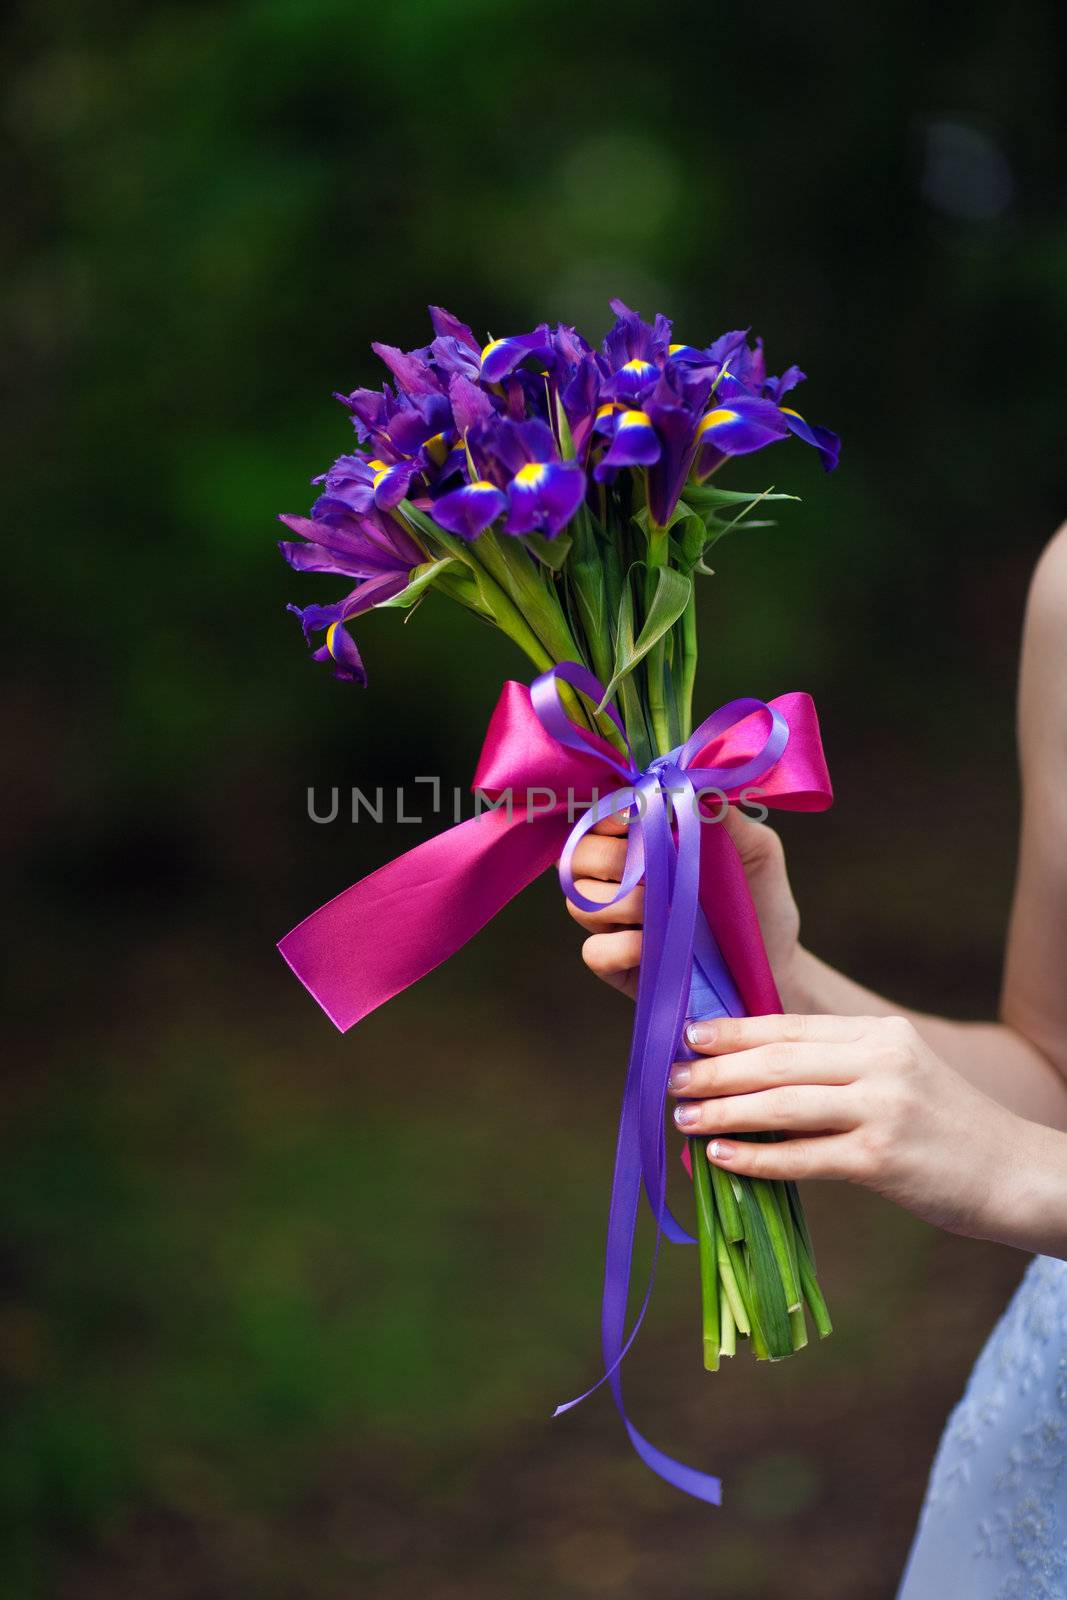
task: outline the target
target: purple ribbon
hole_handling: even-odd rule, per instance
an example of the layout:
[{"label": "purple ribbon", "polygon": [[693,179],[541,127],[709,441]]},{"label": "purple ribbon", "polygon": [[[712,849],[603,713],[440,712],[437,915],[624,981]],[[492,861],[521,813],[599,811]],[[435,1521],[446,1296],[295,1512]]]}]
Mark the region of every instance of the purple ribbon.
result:
[{"label": "purple ribbon", "polygon": [[[622,881],[611,906],[645,881],[644,937],[632,1039],[621,1108],[608,1219],[601,1321],[604,1374],[583,1394],[557,1407],[556,1416],[574,1407],[607,1381],[635,1451],[654,1472],[677,1488],[711,1504],[721,1504],[721,1481],[668,1456],[645,1438],[626,1417],[619,1368],[642,1323],[651,1298],[662,1236],[676,1243],[696,1242],[667,1207],[664,1114],[667,1078],[673,1061],[683,1054],[682,1033],[687,1018],[744,1014],[743,1004],[699,904],[702,819],[698,804],[705,790],[721,794],[758,781],[780,760],[789,738],[789,726],[781,712],[758,699],[742,698],[725,704],[699,726],[686,743],[638,770],[622,723],[613,706],[605,708],[625,744],[628,760],[606,758],[624,781],[616,791],[595,800],[567,837],[558,868],[563,893],[580,909],[603,910],[606,903],[589,901],[576,889],[572,865],[577,843],[604,817],[627,808],[631,817]],[[531,686],[532,707],[545,730],[562,745],[588,754],[590,745],[561,705],[558,685],[562,680],[599,704],[605,691],[593,674],[573,662],[547,670]],[[709,743],[755,712],[766,712],[771,722],[759,753],[740,765],[696,767],[692,764]],[[636,1224],[642,1186],[656,1224],[655,1243],[642,1305],[627,1336],[626,1319]]]}]

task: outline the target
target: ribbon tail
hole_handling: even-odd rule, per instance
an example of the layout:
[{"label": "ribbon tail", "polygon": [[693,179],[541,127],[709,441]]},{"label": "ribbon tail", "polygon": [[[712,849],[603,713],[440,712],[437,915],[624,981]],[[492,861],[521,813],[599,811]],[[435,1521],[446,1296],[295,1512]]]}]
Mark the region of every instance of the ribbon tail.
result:
[{"label": "ribbon tail", "polygon": [[649,1468],[661,1478],[676,1488],[709,1504],[720,1506],[722,1502],[721,1480],[713,1475],[706,1474],[671,1457],[643,1437],[628,1419],[622,1404],[621,1391],[616,1395],[616,1402],[634,1449]]},{"label": "ribbon tail", "polygon": [[356,883],[308,917],[282,939],[277,947],[288,965],[338,1028],[344,1032],[381,1004],[428,973],[474,936],[503,906],[551,864],[558,855],[569,828],[566,818],[551,813],[528,821],[524,810],[509,816],[504,809],[487,811],[425,842]]},{"label": "ribbon tail", "polygon": [[[700,863],[700,903],[721,962],[742,1008],[730,1011],[726,1014],[755,1016],[781,1013],[781,1003],[770,967],[745,871],[734,842],[721,824],[704,826]],[[727,994],[720,997],[729,1004]]]}]

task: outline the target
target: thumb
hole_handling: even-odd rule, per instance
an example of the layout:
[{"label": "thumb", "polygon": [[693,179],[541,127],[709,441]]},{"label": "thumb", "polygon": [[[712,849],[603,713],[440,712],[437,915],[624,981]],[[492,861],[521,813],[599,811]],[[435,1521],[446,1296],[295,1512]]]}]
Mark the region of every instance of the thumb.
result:
[{"label": "thumb", "polygon": [[779,846],[778,837],[774,830],[742,813],[737,807],[731,805],[727,810],[722,824],[727,830],[746,868],[762,865],[769,860]]}]

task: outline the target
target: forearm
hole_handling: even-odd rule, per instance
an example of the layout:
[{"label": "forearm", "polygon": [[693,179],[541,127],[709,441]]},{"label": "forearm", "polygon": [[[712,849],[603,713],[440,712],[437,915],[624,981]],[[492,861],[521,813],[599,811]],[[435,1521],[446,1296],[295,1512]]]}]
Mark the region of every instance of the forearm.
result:
[{"label": "forearm", "polygon": [[1038,1254],[1067,1259],[1067,1133],[1017,1117],[1010,1125],[1010,1133],[1000,1141],[996,1164],[989,1171],[990,1191],[979,1226],[968,1229],[971,1234]]},{"label": "forearm", "polygon": [[1067,1082],[1054,1064],[1017,1030],[1002,1023],[967,1023],[926,1015],[896,1005],[843,975],[807,950],[799,948],[781,988],[783,1005],[790,1012],[882,1017],[890,1015],[906,1016],[929,1046],[978,1089],[1019,1116],[1052,1129],[1067,1130]]}]

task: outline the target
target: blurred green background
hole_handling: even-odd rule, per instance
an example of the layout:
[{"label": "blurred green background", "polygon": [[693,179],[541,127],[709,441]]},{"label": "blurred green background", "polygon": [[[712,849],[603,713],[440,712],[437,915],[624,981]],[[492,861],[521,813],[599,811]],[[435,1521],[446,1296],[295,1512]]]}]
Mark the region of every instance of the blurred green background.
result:
[{"label": "blurred green background", "polygon": [[700,706],[803,686],[817,697],[838,794],[833,813],[782,820],[810,946],[901,1001],[977,1017],[993,1013],[1014,849],[1013,679],[1028,571],[1067,504],[1062,437],[1067,225],[1061,194],[1063,13],[1048,0],[944,6],[523,5],[502,0],[245,0],[228,4],[34,0],[8,12],[5,179],[8,711],[3,846],[11,877],[8,1107],[1,1147],[4,1595],[12,1600],[347,1600],[351,1597],[889,1600],[942,1421],[1023,1260],[1010,1252],[944,1237],[862,1194],[815,1190],[809,1202],[837,1333],[773,1371],[740,1358],[716,1379],[700,1374],[692,1257],[672,1251],[626,1378],[633,1417],[663,1445],[725,1474],[727,1508],[714,1514],[672,1493],[639,1467],[603,1394],[553,1425],[550,1410],[596,1375],[600,1253],[628,1006],[586,976],[554,883],[539,882],[456,960],[342,1039],[276,958],[273,940],[324,899],[422,834],[307,820],[307,786],[391,783],[423,771],[466,784],[501,677],[523,669],[505,645],[438,600],[358,629],[372,684],[360,693],[311,665],[285,601],[333,598],[332,581],[292,575],[274,551],[276,511],[307,509],[309,481],[352,437],[331,392],[379,380],[368,342],[424,343],[430,299],[499,334],[562,316],[601,336],[610,294],[671,315],[689,341],[751,322],[766,338],[773,371],[796,359],[810,372],[803,410],[845,435],[843,465],[830,480],[798,445],[731,470],[733,487],[786,486],[805,497],[769,532],[723,546],[703,594]]}]

